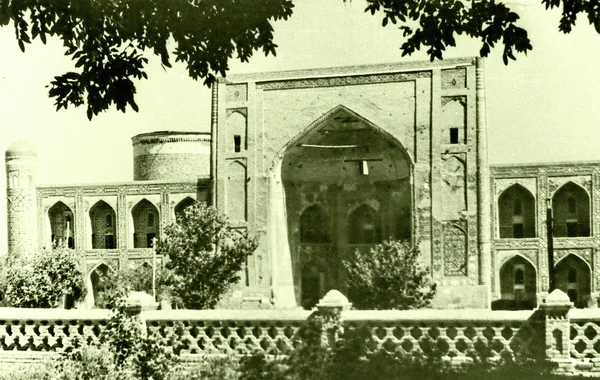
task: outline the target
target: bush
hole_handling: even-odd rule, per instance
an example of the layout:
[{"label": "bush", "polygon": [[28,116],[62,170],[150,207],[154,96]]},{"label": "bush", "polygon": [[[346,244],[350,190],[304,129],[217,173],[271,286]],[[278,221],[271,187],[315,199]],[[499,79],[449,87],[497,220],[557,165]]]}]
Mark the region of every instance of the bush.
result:
[{"label": "bush", "polygon": [[63,248],[57,248],[50,250],[46,250],[30,255],[19,257],[12,257],[7,260],[5,271],[5,293],[6,301],[10,306],[30,308],[49,308],[59,306],[64,295],[74,300],[83,298],[85,294],[85,286],[83,273],[80,269],[80,258],[74,250]]},{"label": "bush", "polygon": [[216,209],[201,202],[196,202],[191,206],[187,207],[178,222],[166,227],[164,237],[157,243],[157,252],[166,255],[169,259],[165,266],[170,271],[167,282],[173,292],[172,297],[179,305],[189,309],[199,309],[214,308],[220,299],[232,286],[240,281],[240,274],[248,256],[252,254],[258,245],[256,239],[249,237],[246,232],[239,232],[230,228],[227,218]]},{"label": "bush", "polygon": [[422,267],[418,262],[419,251],[405,242],[393,241],[387,241],[372,247],[369,251],[357,250],[350,259],[342,261],[347,273],[346,283],[353,306],[358,309],[415,309],[429,306],[436,292],[436,285],[432,281],[428,269]]}]

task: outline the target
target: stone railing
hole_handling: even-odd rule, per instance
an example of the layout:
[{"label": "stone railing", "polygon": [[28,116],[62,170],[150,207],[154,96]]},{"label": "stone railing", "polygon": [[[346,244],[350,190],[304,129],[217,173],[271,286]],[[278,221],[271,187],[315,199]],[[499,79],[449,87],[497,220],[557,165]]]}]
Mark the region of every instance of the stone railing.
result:
[{"label": "stone railing", "polygon": [[[347,300],[338,292],[332,291],[318,304],[317,309],[338,312],[344,329],[352,329],[365,326],[372,331],[376,349],[408,355],[418,354],[429,355],[433,353],[453,362],[468,361],[475,357],[496,358],[519,355],[557,362],[559,372],[575,372],[600,373],[600,309],[573,309],[566,294],[555,290],[538,309],[527,311],[452,310],[365,311],[350,310]],[[207,354],[249,354],[260,351],[270,355],[286,355],[292,350],[299,330],[313,312],[300,310],[146,310],[138,305],[133,311],[148,330],[167,337],[179,326],[183,332],[179,338],[184,359],[194,361]],[[71,346],[76,337],[88,341],[98,339],[110,316],[110,311],[99,310],[18,309],[0,307],[0,362],[34,360],[55,355]]]}]

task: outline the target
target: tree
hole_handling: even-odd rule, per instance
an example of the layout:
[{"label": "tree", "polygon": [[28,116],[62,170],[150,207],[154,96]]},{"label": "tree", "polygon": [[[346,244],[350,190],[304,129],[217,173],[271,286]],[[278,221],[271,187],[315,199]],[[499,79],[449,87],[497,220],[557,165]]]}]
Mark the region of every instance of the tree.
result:
[{"label": "tree", "polygon": [[[527,54],[532,48],[527,31],[516,24],[520,16],[503,3],[492,0],[472,0],[468,6],[461,0],[367,0],[366,10],[372,14],[383,13],[382,23],[384,27],[390,23],[395,24],[401,23],[402,37],[407,40],[400,46],[404,56],[411,54],[423,46],[428,48],[427,52],[431,60],[443,58],[443,51],[449,46],[456,46],[456,36],[463,34],[472,38],[482,39],[480,55],[485,58],[496,44],[503,43],[503,62],[508,65],[508,59],[516,60],[515,52]],[[548,9],[561,8],[562,14],[558,29],[564,33],[570,33],[580,12],[586,15],[589,22],[600,34],[600,5],[597,0],[542,0],[541,3]]]},{"label": "tree", "polygon": [[[124,113],[128,106],[137,111],[138,107],[135,101],[136,86],[132,79],[148,79],[144,68],[148,61],[143,52],[151,51],[153,55],[160,57],[163,67],[170,67],[170,54],[175,55],[175,61],[185,62],[190,78],[203,80],[209,87],[215,80],[215,74],[226,76],[229,61],[235,53],[241,61],[248,61],[255,50],[262,49],[266,55],[275,53],[272,22],[291,17],[294,8],[293,0],[171,0],[101,0],[91,1],[69,0],[0,0],[0,26],[14,22],[17,42],[23,52],[27,43],[38,38],[45,44],[48,36],[57,36],[63,43],[66,55],[71,56],[78,71],[72,71],[56,76],[50,87],[49,96],[54,98],[57,109],[86,105],[88,119],[113,106]],[[515,53],[526,53],[533,49],[526,30],[518,26],[519,15],[503,3],[492,0],[475,0],[466,4],[461,0],[365,0],[367,4],[365,11],[375,14],[383,14],[382,25],[398,24],[405,40],[400,47],[404,55],[409,55],[425,46],[431,59],[442,59],[447,46],[456,46],[456,36],[463,35],[482,40],[480,55],[486,57],[495,45],[503,44],[503,62],[516,59]],[[600,7],[597,0],[541,0],[546,9],[561,8],[562,14],[558,29],[566,34],[571,31],[579,14],[583,14],[600,34]],[[168,46],[174,46],[170,53]]]},{"label": "tree", "polygon": [[292,0],[255,0],[251,1],[221,0],[103,0],[91,1],[69,0],[0,0],[0,25],[6,25],[12,20],[20,49],[25,52],[25,44],[38,38],[45,44],[48,36],[55,36],[62,40],[66,54],[72,58],[78,71],[71,71],[55,77],[48,94],[54,99],[57,110],[72,105],[77,107],[87,103],[87,115],[89,119],[112,106],[125,113],[127,105],[137,112],[138,108],[134,98],[136,91],[133,79],[148,79],[144,69],[148,61],[143,52],[149,50],[159,57],[164,67],[172,67],[168,45],[174,41],[172,52],[176,61],[186,62],[190,78],[202,78],[208,86],[215,80],[215,73],[225,76],[229,60],[235,52],[241,61],[247,61],[255,50],[262,49],[266,55],[275,53],[271,21],[291,17],[293,7]]},{"label": "tree", "polygon": [[241,272],[248,256],[252,254],[257,247],[257,240],[251,237],[245,232],[239,232],[231,229],[228,220],[215,208],[196,201],[192,206],[187,207],[178,222],[165,227],[165,237],[160,240],[157,245],[157,252],[167,256],[169,260],[165,266],[170,272],[168,282],[173,292],[174,297],[187,308],[197,309],[214,308],[221,297],[229,290],[231,286],[239,282]]},{"label": "tree", "polygon": [[347,284],[351,300],[357,309],[415,309],[429,306],[436,292],[436,284],[432,282],[428,269],[422,267],[418,262],[419,251],[405,242],[395,241],[387,241],[374,246],[369,251],[363,250],[357,250],[348,260],[344,260],[343,264],[347,272]]},{"label": "tree", "polygon": [[5,269],[5,297],[10,306],[17,307],[42,308],[49,308],[59,306],[63,296],[67,296],[75,300],[80,299],[84,296],[85,287],[83,274],[80,268],[80,258],[74,250],[63,248],[41,251],[34,254],[21,257],[17,257],[7,260],[7,265]]}]

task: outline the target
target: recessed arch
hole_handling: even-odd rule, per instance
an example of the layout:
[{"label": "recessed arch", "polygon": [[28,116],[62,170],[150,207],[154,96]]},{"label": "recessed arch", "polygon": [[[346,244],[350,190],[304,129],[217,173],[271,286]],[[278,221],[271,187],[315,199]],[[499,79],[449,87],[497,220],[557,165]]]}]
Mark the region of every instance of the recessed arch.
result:
[{"label": "recessed arch", "polygon": [[155,238],[159,238],[159,225],[160,221],[159,212],[155,205],[146,199],[145,198],[141,200],[132,208],[131,213],[133,221],[133,248],[151,248],[153,239]]},{"label": "recessed arch", "polygon": [[186,197],[177,204],[174,209],[175,217],[175,221],[179,221],[183,215],[186,208],[192,206],[196,201],[196,200],[190,197]]},{"label": "recessed arch", "polygon": [[494,309],[509,309],[513,310],[524,309],[531,309],[535,307],[536,303],[537,279],[537,274],[535,266],[529,259],[519,254],[517,254],[507,259],[500,267],[499,274],[501,299],[495,302]]},{"label": "recessed arch", "polygon": [[54,247],[58,246],[62,246],[70,248],[75,248],[75,223],[74,214],[70,207],[61,201],[57,201],[48,211],[48,216],[50,227],[50,246]]},{"label": "recessed arch", "polygon": [[555,237],[585,237],[590,236],[590,197],[587,191],[579,185],[573,182],[569,181],[559,188],[554,194],[552,198],[553,226],[553,233]]},{"label": "recessed arch", "polygon": [[379,213],[371,207],[365,204],[363,204],[352,211],[348,218],[348,234],[347,238],[349,244],[375,244],[381,242],[381,222]]},{"label": "recessed arch", "polygon": [[300,239],[301,243],[313,243],[320,244],[329,242],[328,223],[328,219],[324,209],[319,205],[315,204],[306,208],[300,215]]},{"label": "recessed arch", "polygon": [[115,273],[115,270],[109,265],[103,262],[100,262],[94,266],[92,270],[90,270],[89,275],[91,285],[92,289],[93,301],[94,307],[99,308],[107,308],[107,300],[105,296],[108,287],[110,286],[108,278],[110,275]]},{"label": "recessed arch", "polygon": [[89,215],[91,230],[91,249],[116,249],[116,214],[113,208],[107,202],[100,200],[89,209]]},{"label": "recessed arch", "polygon": [[585,307],[590,303],[591,287],[591,272],[589,264],[577,255],[573,254],[569,254],[557,262],[556,261],[554,270],[555,278],[555,286],[567,294],[576,307],[580,308]]},{"label": "recessed arch", "polygon": [[512,238],[516,239],[525,238],[532,238],[536,236],[536,212],[535,199],[529,190],[517,183],[512,185],[504,190],[498,197],[498,216],[499,238]]}]

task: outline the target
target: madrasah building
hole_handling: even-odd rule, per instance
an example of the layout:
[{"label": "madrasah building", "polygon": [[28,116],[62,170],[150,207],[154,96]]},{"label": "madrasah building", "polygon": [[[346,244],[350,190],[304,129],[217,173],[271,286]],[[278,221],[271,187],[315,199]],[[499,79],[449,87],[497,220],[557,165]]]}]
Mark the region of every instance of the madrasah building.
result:
[{"label": "madrasah building", "polygon": [[[73,185],[36,184],[37,153],[27,142],[17,141],[6,150],[8,240],[10,256],[63,244],[85,254],[85,271],[93,287],[98,271],[115,270],[126,265],[147,265],[153,261],[152,240],[159,237],[181,211],[195,200],[212,204],[227,215],[235,229],[248,231],[259,238],[259,247],[249,259],[241,281],[221,305],[225,307],[262,308],[310,307],[330,289],[345,290],[342,260],[358,249],[365,249],[386,239],[408,240],[420,250],[420,263],[429,267],[439,289],[432,305],[438,308],[532,308],[548,294],[550,264],[554,266],[556,286],[566,292],[578,307],[595,307],[600,293],[600,163],[573,163],[489,166],[487,155],[484,73],[481,59],[465,58],[433,62],[417,62],[239,75],[219,80],[212,89],[211,133],[185,132],[155,132],[133,136],[134,173],[132,182]],[[548,263],[547,208],[553,210],[554,262]]]}]

